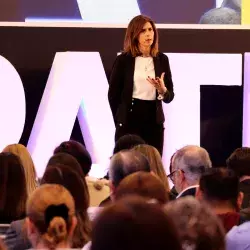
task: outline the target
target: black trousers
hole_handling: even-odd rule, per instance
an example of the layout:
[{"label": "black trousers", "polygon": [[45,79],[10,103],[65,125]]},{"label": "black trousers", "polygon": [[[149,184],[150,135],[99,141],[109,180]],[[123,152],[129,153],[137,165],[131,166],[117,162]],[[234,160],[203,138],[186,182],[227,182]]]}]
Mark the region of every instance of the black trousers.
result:
[{"label": "black trousers", "polygon": [[158,149],[161,155],[163,151],[164,135],[164,128],[163,124],[156,124],[156,101],[149,101],[141,100],[133,98],[132,100],[131,107],[129,111],[128,120],[126,124],[117,124],[116,127],[115,142],[124,135],[129,134],[135,134],[139,136],[144,139],[146,143],[153,146]]}]

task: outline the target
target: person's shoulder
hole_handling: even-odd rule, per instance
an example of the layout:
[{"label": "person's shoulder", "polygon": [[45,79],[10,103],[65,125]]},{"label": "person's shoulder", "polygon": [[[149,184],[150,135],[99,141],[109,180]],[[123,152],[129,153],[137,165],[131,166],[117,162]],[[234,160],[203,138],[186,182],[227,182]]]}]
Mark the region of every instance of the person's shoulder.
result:
[{"label": "person's shoulder", "polygon": [[168,57],[165,53],[161,52],[158,52],[157,57],[161,60],[163,60],[168,61]]},{"label": "person's shoulder", "polygon": [[130,53],[126,52],[120,52],[117,57],[117,59],[124,60],[129,59],[127,58],[132,58],[132,55]]}]

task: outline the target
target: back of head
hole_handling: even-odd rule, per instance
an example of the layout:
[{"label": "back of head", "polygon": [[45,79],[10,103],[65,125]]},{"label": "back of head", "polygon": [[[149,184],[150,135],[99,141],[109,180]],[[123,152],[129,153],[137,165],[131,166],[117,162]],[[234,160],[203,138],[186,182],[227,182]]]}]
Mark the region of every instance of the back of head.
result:
[{"label": "back of head", "polygon": [[113,149],[113,154],[115,154],[123,150],[127,150],[131,149],[135,146],[141,144],[145,144],[145,142],[142,138],[137,135],[131,134],[126,134],[118,139],[115,144],[114,151]]},{"label": "back of head", "polygon": [[161,157],[161,156],[158,150],[154,147],[150,145],[144,144],[142,145],[138,145],[133,148],[134,150],[138,151],[144,155],[148,160],[150,165],[151,170],[154,174],[160,178],[164,185],[166,189],[166,190],[170,190],[169,185],[168,178],[165,172]]},{"label": "back of head", "polygon": [[248,176],[250,176],[250,148],[246,147],[240,147],[242,148],[237,148],[230,156],[227,160],[227,166],[228,168],[233,170],[239,177]]},{"label": "back of head", "polygon": [[64,165],[58,164],[56,165],[50,165],[50,167],[46,169],[46,170],[41,180],[41,184],[58,184],[63,186],[69,190],[75,201],[76,209],[78,211],[86,210],[89,206],[89,196],[87,187],[85,179],[80,177],[78,173],[73,170],[69,167]]},{"label": "back of head", "polygon": [[88,215],[87,210],[89,206],[89,194],[85,178],[83,178],[77,173],[69,167],[64,165],[60,165],[56,164],[58,165],[48,167],[45,172],[41,181],[41,184],[58,184],[64,186],[71,194],[74,199],[75,203],[76,216],[78,221],[74,234],[72,241],[72,246],[76,248],[81,248],[89,241],[90,235],[90,223]]},{"label": "back of head", "polygon": [[0,194],[1,192],[0,199],[0,223],[9,223],[14,220],[17,220],[25,217],[25,206],[27,198],[26,180],[25,177],[24,169],[18,156],[12,153],[4,152],[0,154]]},{"label": "back of head", "polygon": [[138,195],[143,197],[149,200],[154,200],[161,204],[166,204],[169,200],[169,195],[163,184],[160,179],[150,173],[144,172],[137,172],[128,176],[121,181],[115,193],[115,199],[117,200],[129,195]]},{"label": "back of head", "polygon": [[174,218],[173,222],[175,223],[179,232],[183,249],[208,250],[214,249],[219,250],[225,250],[225,244],[224,240],[225,234],[224,229],[221,223],[216,216],[209,207],[202,203],[201,203],[193,197],[188,196],[176,200],[169,203],[165,206],[165,210],[169,217]]},{"label": "back of head", "polygon": [[8,145],[3,151],[4,152],[10,152],[18,156],[20,159],[25,172],[26,182],[27,190],[29,196],[35,189],[36,189],[37,185],[36,179],[37,177],[34,164],[31,156],[27,149],[24,145],[20,144],[10,144],[12,145]]},{"label": "back of head", "polygon": [[47,164],[46,169],[52,167],[50,166],[62,165],[67,166],[77,173],[77,174],[83,178],[84,178],[84,174],[80,165],[76,158],[75,159],[72,155],[65,153],[56,153],[50,158]]},{"label": "back of head", "polygon": [[137,250],[139,249],[150,250],[159,249],[157,250],[166,249],[177,250],[181,249],[176,230],[170,218],[166,215],[161,207],[156,204],[150,204],[145,202],[145,200],[140,197],[131,197],[122,199],[105,208],[95,220],[93,229],[91,250],[113,250],[117,249],[124,250]]},{"label": "back of head", "polygon": [[150,172],[150,166],[148,161],[145,156],[144,157],[141,153],[134,151],[125,150],[118,153],[113,156],[110,163],[109,174],[111,180],[114,186],[117,187],[120,182],[127,176],[130,174],[140,171]]},{"label": "back of head", "polygon": [[[60,185],[51,184],[47,184],[41,186],[33,192],[28,201],[26,210],[27,216],[32,224],[34,225],[38,232],[36,240],[32,240],[32,244],[38,244],[38,242],[42,242],[48,249],[55,249],[59,243],[68,241],[69,235],[70,230],[72,225],[75,214],[75,209],[74,200],[70,193],[67,189]],[[31,237],[31,233],[29,231],[27,236]]]},{"label": "back of head", "polygon": [[91,156],[90,155],[86,148],[80,143],[76,141],[70,140],[71,141],[66,141],[61,143],[54,151],[54,154],[59,153],[66,153],[71,155],[76,158],[76,159],[79,163],[85,176],[88,175],[89,172],[91,168],[92,162]]},{"label": "back of head", "polygon": [[207,12],[201,17],[200,22],[202,24],[241,24],[241,14],[235,10],[230,8],[224,7],[220,7],[222,8],[218,8],[212,9]]},{"label": "back of head", "polygon": [[201,176],[205,170],[205,169],[213,167],[208,153],[204,148],[197,146],[192,145],[188,145],[178,150],[174,155],[172,162],[172,171],[178,170],[179,169],[183,171],[188,185],[194,185],[198,183]]},{"label": "back of head", "polygon": [[221,202],[230,201],[233,207],[237,208],[237,201],[239,193],[239,179],[235,173],[231,170],[230,170],[223,168],[213,168],[208,170],[204,173],[200,179],[200,189],[202,192],[204,199],[208,202]]}]

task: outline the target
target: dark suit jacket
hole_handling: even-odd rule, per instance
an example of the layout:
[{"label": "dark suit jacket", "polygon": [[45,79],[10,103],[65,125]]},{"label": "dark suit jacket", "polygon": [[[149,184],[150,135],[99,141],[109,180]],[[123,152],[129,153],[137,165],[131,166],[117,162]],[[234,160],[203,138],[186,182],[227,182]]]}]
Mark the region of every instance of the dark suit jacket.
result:
[{"label": "dark suit jacket", "polygon": [[[116,125],[118,123],[126,124],[127,120],[128,113],[132,102],[133,86],[134,80],[135,58],[131,54],[127,53],[123,53],[117,57],[114,63],[110,77],[109,82],[109,88],[108,97],[114,120]],[[169,103],[174,99],[173,85],[170,67],[168,58],[164,53],[160,53],[155,57],[153,58],[155,71],[155,76],[160,77],[163,72],[165,72],[164,81],[165,85],[168,90],[165,95],[163,100],[165,103]],[[156,99],[157,105],[156,117],[156,121],[159,125],[165,121],[162,105],[162,101]]]},{"label": "dark suit jacket", "polygon": [[23,250],[31,248],[32,246],[25,233],[25,230],[23,229],[25,221],[26,220],[19,220],[11,223],[9,228],[6,234],[6,237],[4,241],[6,245],[9,250]]}]

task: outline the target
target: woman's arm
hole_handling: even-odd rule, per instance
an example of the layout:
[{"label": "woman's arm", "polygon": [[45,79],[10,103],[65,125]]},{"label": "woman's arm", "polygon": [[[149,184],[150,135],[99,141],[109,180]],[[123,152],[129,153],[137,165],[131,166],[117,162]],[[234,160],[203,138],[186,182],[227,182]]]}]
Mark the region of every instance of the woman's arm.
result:
[{"label": "woman's arm", "polygon": [[166,103],[170,103],[174,98],[174,93],[172,77],[169,61],[167,56],[163,54],[162,55],[162,67],[165,73],[164,78],[164,82],[167,89],[167,90],[163,97],[163,101]]},{"label": "woman's arm", "polygon": [[124,55],[118,55],[116,59],[113,66],[109,80],[109,85],[108,98],[114,121],[116,125],[116,115],[121,99],[124,83],[124,65],[123,61]]}]

